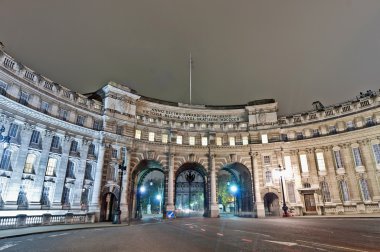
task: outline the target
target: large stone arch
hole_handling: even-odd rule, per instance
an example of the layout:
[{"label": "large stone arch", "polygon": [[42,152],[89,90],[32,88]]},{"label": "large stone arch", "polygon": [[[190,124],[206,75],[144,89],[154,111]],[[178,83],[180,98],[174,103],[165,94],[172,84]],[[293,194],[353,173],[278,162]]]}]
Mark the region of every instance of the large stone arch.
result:
[{"label": "large stone arch", "polygon": [[120,191],[120,187],[117,185],[107,185],[103,187],[101,194],[101,204],[100,221],[112,221],[119,199]]}]

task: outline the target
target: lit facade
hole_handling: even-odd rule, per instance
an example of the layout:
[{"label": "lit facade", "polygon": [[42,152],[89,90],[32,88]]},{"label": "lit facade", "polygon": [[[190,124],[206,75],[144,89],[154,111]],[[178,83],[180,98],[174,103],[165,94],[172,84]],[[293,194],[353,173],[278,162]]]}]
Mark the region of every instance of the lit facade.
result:
[{"label": "lit facade", "polygon": [[[4,51],[0,49],[0,125],[1,130],[0,158],[0,210],[3,217],[22,213],[33,214],[95,213],[98,220],[110,220],[121,195],[122,220],[140,217],[139,188],[150,171],[159,171],[164,175],[163,196],[163,211],[178,211],[183,203],[179,199],[183,193],[179,185],[186,182],[185,173],[191,171],[199,175],[193,182],[198,183],[199,205],[205,216],[214,217],[219,216],[218,191],[217,182],[223,172],[230,173],[239,190],[236,196],[237,204],[236,215],[263,217],[281,214],[282,197],[284,193],[286,203],[294,215],[313,214],[340,214],[380,212],[380,96],[378,92],[368,92],[346,102],[324,107],[315,103],[315,110],[293,115],[279,116],[277,103],[270,99],[251,102],[245,105],[223,106],[191,105],[162,101],[142,96],[125,86],[110,82],[91,95],[81,95],[54,82],[19,63]],[[122,164],[126,166],[120,193],[118,167]],[[279,183],[281,175],[284,182],[284,192]],[[278,167],[284,167],[285,171],[280,174]]]}]

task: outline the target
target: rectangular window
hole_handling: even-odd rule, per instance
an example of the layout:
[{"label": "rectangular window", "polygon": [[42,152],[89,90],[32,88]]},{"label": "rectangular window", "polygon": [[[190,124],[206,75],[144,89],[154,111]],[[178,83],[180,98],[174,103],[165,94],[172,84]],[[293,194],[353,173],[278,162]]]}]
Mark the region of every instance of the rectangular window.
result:
[{"label": "rectangular window", "polygon": [[4,96],[6,95],[7,85],[8,84],[0,80],[0,94]]},{"label": "rectangular window", "polygon": [[336,134],[337,133],[336,128],[335,126],[329,126],[329,134]]},{"label": "rectangular window", "polygon": [[244,145],[248,145],[248,136],[243,136],[242,139],[242,144]]},{"label": "rectangular window", "polygon": [[85,179],[92,180],[93,180],[92,175],[92,165],[90,163],[86,163],[85,175]]},{"label": "rectangular window", "polygon": [[376,163],[377,164],[379,165],[380,163],[380,144],[375,144],[373,145],[372,146],[373,152],[375,157]]},{"label": "rectangular window", "polygon": [[261,137],[262,143],[264,144],[268,143],[268,138],[267,134],[262,134]]},{"label": "rectangular window", "polygon": [[307,158],[306,154],[300,154],[301,170],[306,173],[309,172]]},{"label": "rectangular window", "polygon": [[268,155],[264,156],[263,155],[264,164],[269,165],[271,164],[270,156],[266,156]]},{"label": "rectangular window", "polygon": [[231,146],[235,146],[235,137],[229,137],[229,145]]},{"label": "rectangular window", "polygon": [[319,171],[325,171],[326,169],[324,159],[323,153],[321,152],[317,152],[316,155],[318,167]]},{"label": "rectangular window", "polygon": [[284,156],[284,163],[286,171],[291,172],[292,170],[291,157],[289,156]]},{"label": "rectangular window", "polygon": [[112,149],[112,158],[117,158],[118,156],[118,150],[116,149]]},{"label": "rectangular window", "polygon": [[346,181],[342,180],[340,181],[339,182],[341,192],[342,200],[345,202],[350,201],[350,198],[348,186]]},{"label": "rectangular window", "polygon": [[297,140],[302,140],[304,138],[302,132],[297,132],[296,135]]},{"label": "rectangular window", "polygon": [[202,146],[207,146],[208,144],[208,138],[206,137],[202,137],[201,142],[202,140]]},{"label": "rectangular window", "polygon": [[33,130],[30,143],[33,144],[37,144],[39,143],[40,133],[39,131],[35,130]]},{"label": "rectangular window", "polygon": [[78,148],[78,142],[76,141],[72,141],[71,144],[70,148],[70,152],[77,152]]},{"label": "rectangular window", "polygon": [[101,130],[102,128],[102,122],[98,120],[94,120],[93,125],[93,129],[96,130]]},{"label": "rectangular window", "polygon": [[41,102],[41,106],[40,108],[42,113],[48,114],[49,112],[49,103],[48,103],[44,101]]},{"label": "rectangular window", "polygon": [[216,137],[216,145],[218,146],[222,146],[222,138],[220,137]]},{"label": "rectangular window", "polygon": [[66,121],[67,121],[68,117],[68,111],[63,109],[61,109],[60,112],[60,116],[59,116],[61,120]]},{"label": "rectangular window", "polygon": [[352,148],[354,158],[355,164],[356,167],[364,165],[362,163],[361,155],[360,154],[360,150],[357,146],[356,148]]},{"label": "rectangular window", "polygon": [[190,136],[189,139],[189,145],[195,145],[195,137],[194,136]]},{"label": "rectangular window", "polygon": [[168,143],[168,135],[166,134],[162,134],[162,143],[166,143],[164,144]]},{"label": "rectangular window", "polygon": [[375,125],[372,117],[368,117],[367,119],[366,117],[366,126],[369,126],[367,127]]},{"label": "rectangular window", "polygon": [[52,141],[51,148],[57,149],[59,148],[60,138],[57,136],[53,136]]},{"label": "rectangular window", "polygon": [[148,140],[152,142],[156,141],[155,140],[155,133],[153,132],[149,132],[148,136]]},{"label": "rectangular window", "polygon": [[327,182],[323,181],[323,183],[322,181],[320,185],[321,187],[322,195],[324,203],[325,202],[331,202],[331,198],[329,189],[328,184]]},{"label": "rectangular window", "polygon": [[137,139],[141,139],[141,130],[136,130],[135,133],[135,138]]},{"label": "rectangular window", "polygon": [[84,125],[85,117],[81,115],[78,115],[77,118],[76,124],[80,126],[83,126]]},{"label": "rectangular window", "polygon": [[294,183],[292,182],[291,182],[287,183],[287,185],[288,199],[290,203],[296,203],[296,199],[295,194]]},{"label": "rectangular window", "polygon": [[15,138],[17,135],[18,129],[18,125],[13,123],[10,125],[10,126],[8,134],[9,137]]},{"label": "rectangular window", "polygon": [[28,93],[21,91],[19,102],[21,104],[26,106],[28,105],[29,95]]},{"label": "rectangular window", "polygon": [[313,129],[313,137],[319,137],[320,136],[320,132],[319,129]]},{"label": "rectangular window", "polygon": [[192,128],[194,127],[194,124],[193,123],[189,123],[189,127]]},{"label": "rectangular window", "polygon": [[359,183],[361,191],[362,196],[364,201],[369,201],[371,200],[368,188],[368,185],[366,180],[362,178],[363,179],[359,179]]},{"label": "rectangular window", "polygon": [[122,135],[123,131],[123,126],[117,126],[116,129],[116,134],[121,135]]},{"label": "rectangular window", "polygon": [[272,172],[268,170],[265,172],[265,178],[266,184],[271,184],[272,182]]},{"label": "rectangular window", "polygon": [[176,143],[178,144],[182,144],[182,136],[181,135],[177,135],[176,139]]},{"label": "rectangular window", "polygon": [[54,176],[55,169],[57,164],[57,159],[53,158],[49,158],[48,161],[46,172],[46,176]]},{"label": "rectangular window", "polygon": [[346,124],[347,130],[353,130],[355,127],[352,121],[348,121]]},{"label": "rectangular window", "polygon": [[0,169],[8,171],[9,170],[11,170],[11,163],[10,161],[12,152],[8,149],[5,149],[3,153],[2,158],[0,164]]},{"label": "rectangular window", "polygon": [[338,168],[343,168],[343,165],[341,157],[340,152],[339,150],[335,150],[337,151],[333,151],[335,161],[337,169]]},{"label": "rectangular window", "polygon": [[36,155],[32,154],[28,154],[26,160],[23,173],[32,173],[33,171],[33,169],[34,163],[36,159]]}]

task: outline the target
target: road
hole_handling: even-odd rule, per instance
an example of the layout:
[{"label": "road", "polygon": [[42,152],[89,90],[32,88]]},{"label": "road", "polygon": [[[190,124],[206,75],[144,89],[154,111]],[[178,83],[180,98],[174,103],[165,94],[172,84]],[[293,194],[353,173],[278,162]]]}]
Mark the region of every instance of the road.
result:
[{"label": "road", "polygon": [[0,251],[107,251],[111,252],[118,251],[177,251],[184,252],[189,251],[193,252],[198,251],[346,251],[350,252],[359,251],[380,251],[380,218],[275,218],[259,219],[235,218],[216,219],[206,218],[186,218],[169,221],[144,223],[129,226],[65,231],[50,233],[30,235],[0,240]]}]

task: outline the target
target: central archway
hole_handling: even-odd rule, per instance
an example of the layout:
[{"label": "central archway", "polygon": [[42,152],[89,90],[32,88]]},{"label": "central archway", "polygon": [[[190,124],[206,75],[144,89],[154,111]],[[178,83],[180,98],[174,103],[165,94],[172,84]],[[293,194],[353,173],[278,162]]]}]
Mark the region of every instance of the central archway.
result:
[{"label": "central archway", "polygon": [[175,199],[176,213],[178,217],[201,216],[205,216],[207,212],[208,208],[207,185],[207,175],[206,171],[204,167],[198,163],[192,162],[183,164],[176,173],[175,186]]}]

